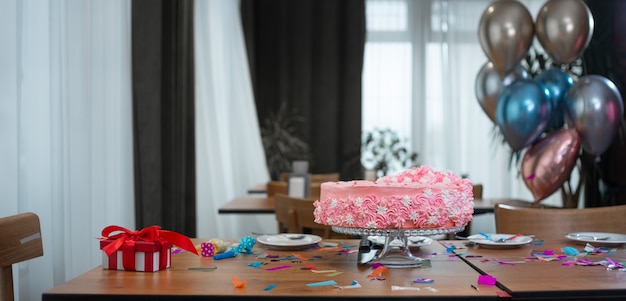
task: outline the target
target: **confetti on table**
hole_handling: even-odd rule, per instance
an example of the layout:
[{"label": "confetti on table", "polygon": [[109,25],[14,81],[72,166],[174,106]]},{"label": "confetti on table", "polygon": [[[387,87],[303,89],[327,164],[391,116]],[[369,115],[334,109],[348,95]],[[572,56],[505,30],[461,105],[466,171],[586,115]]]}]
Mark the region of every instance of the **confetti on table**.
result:
[{"label": "confetti on table", "polygon": [[325,281],[312,283],[306,284],[306,286],[313,287],[323,286],[336,285],[337,283],[333,280],[328,280],[330,281]]},{"label": "confetti on table", "polygon": [[317,267],[311,264],[306,264],[305,266],[300,269],[304,270],[317,270]]},{"label": "confetti on table", "polygon": [[316,273],[329,273],[336,272],[336,270],[320,270],[315,269],[311,270],[311,272]]},{"label": "confetti on table", "polygon": [[308,258],[301,255],[297,253],[293,253],[293,257],[294,256],[301,260],[302,261],[306,261],[310,260]]},{"label": "confetti on table", "polygon": [[400,290],[413,290],[418,291],[421,289],[417,287],[400,286],[391,286],[391,290],[393,291]]},{"label": "confetti on table", "polygon": [[355,280],[353,281],[352,281],[351,285],[343,286],[336,285],[334,286],[340,289],[348,289],[359,288],[363,287],[358,283],[359,282]]},{"label": "confetti on table", "polygon": [[271,271],[284,269],[288,268],[292,268],[291,267],[290,265],[282,265],[284,266],[279,266],[265,269]]},{"label": "confetti on table", "polygon": [[257,261],[256,262],[252,262],[247,265],[253,267],[257,268],[264,264],[263,262]]},{"label": "confetti on table", "polygon": [[232,278],[231,276],[231,280],[235,288],[243,288],[246,284],[246,280],[240,281],[238,277],[233,276]]},{"label": "confetti on table", "polygon": [[387,273],[388,272],[388,268],[384,266],[380,266],[376,268],[366,277],[371,277],[380,278],[384,277]]},{"label": "confetti on table", "polygon": [[566,254],[571,256],[573,255],[577,255],[581,253],[575,248],[571,247],[564,247],[560,249]]},{"label": "confetti on table", "polygon": [[268,286],[264,288],[264,291],[268,291],[276,287],[276,284],[272,284],[268,285]]},{"label": "confetti on table", "polygon": [[495,285],[497,281],[497,279],[496,278],[492,276],[487,274],[488,275],[480,275],[478,278],[478,284],[493,285]]}]

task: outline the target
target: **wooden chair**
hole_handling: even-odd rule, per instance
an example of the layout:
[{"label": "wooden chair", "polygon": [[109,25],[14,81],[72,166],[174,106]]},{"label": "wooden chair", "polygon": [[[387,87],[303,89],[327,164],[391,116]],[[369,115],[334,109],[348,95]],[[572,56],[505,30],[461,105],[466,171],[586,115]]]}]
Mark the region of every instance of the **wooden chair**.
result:
[{"label": "wooden chair", "polygon": [[482,199],[483,189],[483,184],[474,184],[472,188],[473,188],[473,195],[474,199]]},{"label": "wooden chair", "polygon": [[314,207],[312,199],[291,197],[283,194],[278,194],[274,195],[276,218],[279,224],[279,232],[284,233],[286,229],[287,233],[305,233],[309,232],[326,239],[339,237],[339,235],[334,236],[330,226],[318,224],[314,220]]},{"label": "wooden chair", "polygon": [[[288,194],[288,183],[281,181],[271,181],[267,183],[267,196],[270,197],[275,195],[279,193],[284,194]],[[310,191],[310,198],[315,200],[319,198],[321,191],[321,182],[311,182]]]},{"label": "wooden chair", "polygon": [[[318,182],[339,181],[340,179],[340,175],[337,171],[337,173],[327,173],[315,174],[311,174],[311,182],[313,183]],[[281,180],[286,182],[288,181],[289,173],[285,172],[284,172],[282,173],[281,174]]]},{"label": "wooden chair", "polygon": [[291,200],[292,198],[283,193],[279,193],[274,195],[275,218],[278,224],[278,233],[300,233],[296,215],[296,210],[292,207]]},{"label": "wooden chair", "polygon": [[[466,225],[464,230],[458,233],[451,235],[448,236],[448,239],[454,239],[454,236],[466,237],[470,235],[471,235],[471,221]],[[482,199],[483,185],[481,184],[474,184],[472,188],[473,188],[473,195],[474,199]]]},{"label": "wooden chair", "polygon": [[36,214],[29,212],[0,218],[0,300],[14,300],[14,288],[12,270],[12,265],[27,260],[38,257],[43,256],[43,247],[40,228],[40,221]]},{"label": "wooden chair", "polygon": [[563,238],[566,233],[577,232],[599,232],[626,233],[626,223],[624,219],[626,215],[626,205],[588,208],[579,209],[575,208],[536,208],[520,207],[504,204],[495,204],[494,211],[496,232],[501,233],[509,233],[513,234],[520,233],[530,235],[534,235],[539,239]]},{"label": "wooden chair", "polygon": [[270,197],[275,195],[279,193],[283,194],[287,194],[287,182],[279,181],[269,181],[267,184],[267,196]]}]

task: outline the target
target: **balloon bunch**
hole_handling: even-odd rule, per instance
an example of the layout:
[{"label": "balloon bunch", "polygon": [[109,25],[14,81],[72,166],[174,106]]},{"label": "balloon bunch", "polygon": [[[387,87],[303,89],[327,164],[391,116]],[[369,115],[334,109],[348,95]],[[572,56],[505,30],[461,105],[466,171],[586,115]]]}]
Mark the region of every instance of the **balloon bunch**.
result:
[{"label": "balloon bunch", "polygon": [[[524,182],[535,198],[535,202],[539,202],[557,191],[568,180],[582,150],[596,156],[603,154],[613,141],[623,118],[624,107],[620,93],[613,82],[601,75],[585,75],[577,77],[567,67],[581,57],[591,40],[594,28],[594,20],[590,10],[582,0],[548,0],[538,12],[535,21],[524,5],[515,0],[496,0],[487,7],[481,17],[478,30],[478,35],[481,46],[488,59],[479,71],[475,83],[476,97],[483,110],[494,123],[514,153],[523,154],[521,163]],[[531,76],[522,63],[531,48],[535,36],[553,64],[537,75]]]}]

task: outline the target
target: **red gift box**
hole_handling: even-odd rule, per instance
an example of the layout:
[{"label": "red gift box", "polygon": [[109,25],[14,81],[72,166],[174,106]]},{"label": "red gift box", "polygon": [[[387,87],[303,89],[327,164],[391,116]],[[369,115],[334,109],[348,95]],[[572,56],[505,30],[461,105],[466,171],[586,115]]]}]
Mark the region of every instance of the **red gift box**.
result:
[{"label": "red gift box", "polygon": [[100,240],[100,247],[103,251],[103,268],[130,271],[149,271],[153,272],[171,267],[171,249],[173,244],[181,248],[197,255],[197,250],[189,238],[181,234],[172,231],[164,230],[160,230],[160,226],[151,226],[138,231],[131,231],[122,227],[113,225],[104,228]]},{"label": "red gift box", "polygon": [[[171,249],[172,245],[170,243],[138,241],[126,250],[124,250],[124,246],[110,255],[103,251],[102,266],[105,269],[138,271],[154,272],[160,270],[169,268],[171,265]],[[100,249],[104,249],[108,245],[114,240],[100,240]]]}]

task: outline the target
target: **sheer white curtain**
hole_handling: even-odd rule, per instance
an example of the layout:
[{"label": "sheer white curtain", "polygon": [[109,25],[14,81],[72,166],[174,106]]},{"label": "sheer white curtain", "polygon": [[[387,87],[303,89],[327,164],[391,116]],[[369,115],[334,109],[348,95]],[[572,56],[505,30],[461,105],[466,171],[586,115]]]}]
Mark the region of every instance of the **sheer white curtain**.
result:
[{"label": "sheer white curtain", "polygon": [[43,292],[100,264],[101,253],[96,239],[104,226],[112,223],[134,228],[132,161],[130,64],[130,2],[122,0],[69,0],[47,1],[23,0],[2,0],[0,4],[0,77],[0,137],[3,142],[0,148],[0,190],[2,194],[1,217],[31,210],[40,216],[45,256],[18,264],[14,267],[15,289],[18,300],[40,300]]},{"label": "sheer white curtain", "polygon": [[196,88],[197,193],[198,227],[197,236],[207,238],[224,237],[237,239],[253,231],[264,232],[275,232],[277,226],[273,215],[253,215],[245,216],[216,214],[220,206],[236,196],[244,195],[249,187],[269,181],[269,176],[264,155],[253,96],[239,10],[239,1],[225,0],[196,0],[195,5]]},{"label": "sheer white curtain", "polygon": [[[519,176],[515,165],[509,166],[510,148],[494,136],[495,126],[482,110],[475,96],[474,83],[479,69],[487,60],[479,44],[477,31],[480,18],[484,10],[493,0],[437,0],[421,1],[399,0],[367,0],[368,39],[364,69],[364,130],[374,127],[390,127],[409,138],[413,149],[419,153],[419,162],[441,169],[451,170],[459,174],[467,174],[473,181],[484,185],[484,198],[516,198],[532,200],[532,196]],[[522,0],[534,17],[545,1],[541,0]],[[544,202],[560,202],[558,195]],[[394,70],[389,66],[397,66]]]}]

